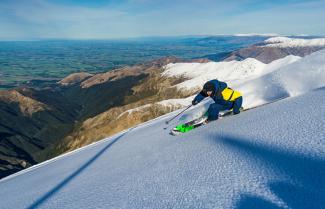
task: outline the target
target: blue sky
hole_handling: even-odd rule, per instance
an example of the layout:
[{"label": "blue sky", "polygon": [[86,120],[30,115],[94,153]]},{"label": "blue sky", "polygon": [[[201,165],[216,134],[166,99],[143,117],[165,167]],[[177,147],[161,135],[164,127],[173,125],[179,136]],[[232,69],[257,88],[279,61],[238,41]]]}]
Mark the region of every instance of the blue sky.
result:
[{"label": "blue sky", "polygon": [[272,33],[288,35],[294,34],[325,35],[325,28],[322,22],[325,18],[325,0],[312,0],[308,1],[298,0],[276,0],[270,1],[258,0],[132,0],[17,0],[0,0],[0,40],[16,40],[53,38],[58,39],[101,39],[155,36],[203,35],[258,33]]}]

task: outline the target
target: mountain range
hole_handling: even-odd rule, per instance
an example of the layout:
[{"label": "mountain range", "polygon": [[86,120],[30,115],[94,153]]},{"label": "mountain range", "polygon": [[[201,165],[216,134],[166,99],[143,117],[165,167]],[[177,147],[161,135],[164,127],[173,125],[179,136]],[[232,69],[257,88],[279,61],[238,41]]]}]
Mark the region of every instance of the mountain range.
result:
[{"label": "mountain range", "polygon": [[[215,76],[222,80],[231,78],[230,73],[240,72],[241,78],[268,71],[284,66],[325,47],[322,40],[283,38],[270,38],[259,43],[223,55],[224,57],[218,62],[213,62],[208,57],[189,60],[180,59],[175,57],[167,57],[102,73],[93,74],[89,73],[74,73],[64,78],[55,84],[41,86],[23,86],[13,89],[0,91],[0,178],[8,175],[64,153],[84,146],[121,131],[180,108],[186,105],[204,82]],[[227,68],[230,74],[213,74],[219,69],[224,73]],[[240,87],[240,83],[229,81],[232,85]],[[233,74],[233,79],[238,78],[238,74]],[[273,45],[285,42],[285,45]]]},{"label": "mountain range", "polygon": [[[13,208],[17,209],[32,208],[199,208],[247,209],[245,208],[300,209],[322,208],[325,204],[325,167],[324,118],[325,106],[319,103],[325,99],[325,50],[320,50],[304,57],[290,55],[267,64],[259,62],[253,58],[248,58],[240,66],[241,61],[235,61],[216,63],[171,63],[163,67],[162,76],[168,78],[182,77],[186,79],[171,87],[175,90],[189,91],[200,86],[200,82],[204,82],[204,69],[214,75],[225,76],[230,75],[228,84],[243,93],[246,110],[237,115],[226,116],[178,136],[173,136],[168,133],[175,125],[186,122],[199,113],[206,111],[212,99],[206,99],[187,110],[168,124],[165,124],[184,109],[177,110],[141,124],[126,129],[118,133],[91,144],[30,167],[0,180],[0,209]],[[138,112],[140,116],[147,113],[148,103],[118,115],[115,119],[124,117]],[[163,100],[155,103],[163,105],[176,104],[189,105],[191,97]],[[103,122],[108,115],[102,117],[95,116],[90,123]],[[96,126],[91,132],[95,135]]]}]

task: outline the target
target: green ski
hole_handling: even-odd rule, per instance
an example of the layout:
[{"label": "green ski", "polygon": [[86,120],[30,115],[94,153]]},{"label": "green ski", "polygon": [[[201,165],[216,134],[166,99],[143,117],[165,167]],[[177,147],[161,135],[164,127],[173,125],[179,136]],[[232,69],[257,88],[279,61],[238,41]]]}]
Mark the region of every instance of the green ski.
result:
[{"label": "green ski", "polygon": [[[207,124],[208,113],[206,112],[204,115],[199,118],[183,124],[181,124],[172,129],[170,133],[172,135],[178,135],[192,130],[203,125]],[[233,114],[233,111],[231,110],[228,110],[220,112],[219,117],[219,119],[229,116]],[[243,108],[240,108],[241,111],[243,111]]]},{"label": "green ski", "polygon": [[172,129],[170,133],[172,135],[179,135],[179,134],[187,132],[192,130],[196,128],[205,124],[206,124],[206,120],[207,118],[206,113],[205,115],[199,118],[189,122],[182,124],[179,125]]}]

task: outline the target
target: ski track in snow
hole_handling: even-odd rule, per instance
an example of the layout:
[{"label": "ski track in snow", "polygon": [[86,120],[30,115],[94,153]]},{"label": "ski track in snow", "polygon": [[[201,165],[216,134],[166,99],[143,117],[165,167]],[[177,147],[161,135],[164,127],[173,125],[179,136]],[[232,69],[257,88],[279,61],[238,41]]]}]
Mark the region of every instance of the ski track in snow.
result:
[{"label": "ski track in snow", "polygon": [[169,135],[164,123],[173,113],[127,131],[90,146],[37,167],[0,181],[0,209],[18,208],[235,208],[239,209],[250,208],[325,208],[325,141],[324,131],[325,105],[319,105],[321,101],[325,101],[325,87],[296,97],[286,99],[244,112],[238,115],[225,118],[176,137]]}]

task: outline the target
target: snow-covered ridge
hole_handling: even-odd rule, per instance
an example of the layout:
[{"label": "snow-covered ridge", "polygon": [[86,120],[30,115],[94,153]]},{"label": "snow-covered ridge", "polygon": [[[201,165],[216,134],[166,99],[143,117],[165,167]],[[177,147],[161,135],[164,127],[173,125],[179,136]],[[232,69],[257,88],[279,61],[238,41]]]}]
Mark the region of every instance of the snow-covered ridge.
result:
[{"label": "snow-covered ridge", "polygon": [[251,80],[249,82],[235,83],[232,87],[239,90],[245,97],[243,106],[246,108],[256,106],[270,102],[286,97],[298,96],[314,89],[320,88],[325,86],[325,50],[321,50],[285,66],[279,68],[261,76]]},{"label": "snow-covered ridge", "polygon": [[[187,90],[200,89],[206,81],[216,78],[222,81],[226,81],[229,86],[241,92],[244,97],[243,108],[248,108],[260,105],[286,97],[295,96],[305,93],[311,90],[325,86],[325,50],[321,50],[303,58],[291,55],[281,59],[276,60],[268,64],[263,63],[251,58],[242,61],[199,63],[180,63],[167,65],[166,69],[163,73],[164,76],[181,76],[189,79],[174,86],[181,90]],[[180,104],[185,102],[180,100],[174,100],[174,106],[177,102]]]},{"label": "snow-covered ridge", "polygon": [[233,84],[239,82],[243,82],[263,75],[271,72],[296,61],[300,59],[300,57],[291,55],[286,57],[272,62],[268,64],[265,64],[253,58],[248,58],[242,61],[220,62],[196,63],[177,63],[169,64],[165,66],[165,70],[162,74],[163,76],[172,77],[184,77],[189,79],[174,86],[181,90],[191,90],[201,88],[204,83],[212,79],[216,79],[224,81],[230,84]]},{"label": "snow-covered ridge", "polygon": [[279,37],[273,37],[264,41],[266,47],[277,47],[281,48],[294,47],[320,47],[325,46],[325,38],[306,39],[298,38]]},{"label": "snow-covered ridge", "polygon": [[[203,84],[209,80],[216,78],[222,81],[226,81],[229,86],[243,93],[244,97],[244,108],[248,108],[270,102],[270,100],[263,99],[266,95],[256,93],[258,87],[259,88],[260,83],[257,82],[256,86],[250,81],[257,79],[280,69],[301,59],[301,57],[291,55],[284,58],[276,60],[268,64],[265,64],[253,58],[249,58],[242,61],[220,62],[198,63],[179,63],[166,65],[165,70],[162,74],[169,77],[184,77],[189,79],[174,86],[180,90],[198,90],[202,88]],[[190,97],[182,99],[170,99],[159,102],[159,104],[166,106],[186,106],[190,104],[194,95]],[[212,101],[210,100],[206,100],[199,105],[202,107],[197,109],[190,118],[185,118],[185,120],[190,120],[203,114],[207,109]],[[282,96],[275,93],[274,100]],[[253,85],[251,86],[244,86],[246,85]]]}]

